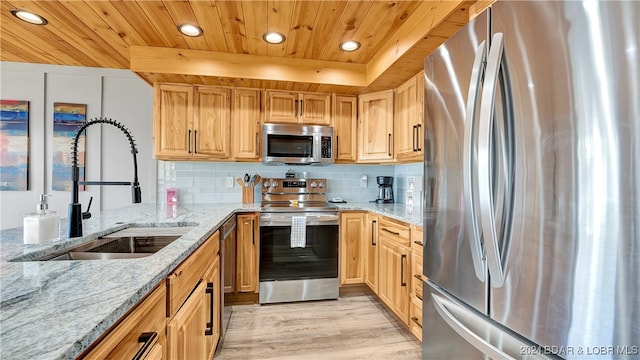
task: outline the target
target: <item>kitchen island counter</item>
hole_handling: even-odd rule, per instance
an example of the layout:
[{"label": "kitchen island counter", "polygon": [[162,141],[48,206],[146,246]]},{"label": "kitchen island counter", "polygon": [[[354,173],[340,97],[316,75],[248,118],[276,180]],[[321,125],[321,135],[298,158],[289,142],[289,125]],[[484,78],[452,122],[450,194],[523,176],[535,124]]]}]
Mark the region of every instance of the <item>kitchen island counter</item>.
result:
[{"label": "kitchen island counter", "polygon": [[[22,227],[0,231],[0,358],[15,359],[75,359],[132,307],[154,288],[234,213],[259,210],[259,205],[221,204],[180,206],[169,210],[163,205],[149,204],[137,204],[125,208],[104,211],[83,222],[85,237],[69,239],[64,235],[60,240],[41,245],[24,245]],[[63,250],[129,226],[195,226],[192,230],[154,254],[146,257],[131,259],[76,261],[32,261],[43,255]],[[64,219],[61,223],[61,233],[66,234],[66,224]]]}]

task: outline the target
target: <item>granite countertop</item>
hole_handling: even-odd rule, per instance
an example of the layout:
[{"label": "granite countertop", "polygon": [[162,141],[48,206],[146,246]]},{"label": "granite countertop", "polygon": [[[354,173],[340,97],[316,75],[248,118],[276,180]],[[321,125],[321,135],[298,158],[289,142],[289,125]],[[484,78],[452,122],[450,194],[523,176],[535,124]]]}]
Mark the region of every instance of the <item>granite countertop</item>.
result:
[{"label": "granite countertop", "polygon": [[[167,209],[164,204],[137,204],[124,208],[104,211],[83,222],[85,236],[71,239],[63,235],[60,240],[40,245],[24,245],[22,239],[22,227],[0,231],[0,358],[23,359],[74,359],[79,355],[143,297],[156,286],[234,213],[260,211],[260,204],[222,204],[182,205],[174,209]],[[33,261],[43,255],[67,249],[129,226],[195,226],[189,232],[151,256],[135,259],[121,259],[105,261]],[[416,225],[422,225],[422,215],[418,207],[408,211],[404,204],[381,205],[365,203],[336,204],[340,210],[367,210]],[[66,235],[66,222],[61,220],[61,233]]]}]

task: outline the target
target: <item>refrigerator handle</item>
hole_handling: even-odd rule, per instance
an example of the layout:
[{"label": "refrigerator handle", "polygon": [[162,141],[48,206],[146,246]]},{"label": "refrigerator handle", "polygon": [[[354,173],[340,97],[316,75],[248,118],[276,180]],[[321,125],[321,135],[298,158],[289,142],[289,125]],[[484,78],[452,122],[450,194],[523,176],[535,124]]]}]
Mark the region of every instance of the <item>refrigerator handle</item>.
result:
[{"label": "refrigerator handle", "polygon": [[[493,197],[494,193],[493,188],[492,176],[495,163],[492,159],[492,143],[499,139],[492,139],[493,131],[496,94],[499,72],[504,56],[504,38],[502,33],[496,33],[493,37],[487,60],[487,65],[481,102],[478,148],[478,164],[477,169],[482,231],[484,239],[487,260],[492,286],[496,288],[503,286],[505,277],[504,270],[502,266],[496,226],[496,205]],[[505,189],[498,189],[499,192]]]},{"label": "refrigerator handle", "polygon": [[473,65],[470,81],[466,107],[464,140],[463,147],[463,187],[465,204],[465,208],[469,211],[471,216],[467,216],[467,230],[469,234],[471,252],[476,276],[482,282],[486,282],[486,266],[484,260],[484,253],[481,242],[481,233],[479,223],[479,208],[477,192],[474,186],[475,182],[473,176],[477,167],[477,161],[474,149],[477,143],[475,139],[477,136],[477,117],[478,103],[482,80],[484,75],[484,64],[486,60],[486,41],[482,41],[478,47]]}]

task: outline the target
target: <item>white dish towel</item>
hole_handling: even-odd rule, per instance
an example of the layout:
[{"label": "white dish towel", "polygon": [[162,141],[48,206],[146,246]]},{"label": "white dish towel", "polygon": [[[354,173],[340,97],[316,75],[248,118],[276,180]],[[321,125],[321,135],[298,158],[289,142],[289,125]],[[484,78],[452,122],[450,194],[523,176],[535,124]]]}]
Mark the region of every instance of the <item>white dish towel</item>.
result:
[{"label": "white dish towel", "polygon": [[292,219],[290,245],[292,249],[297,247],[302,248],[306,248],[306,216],[292,216]]}]

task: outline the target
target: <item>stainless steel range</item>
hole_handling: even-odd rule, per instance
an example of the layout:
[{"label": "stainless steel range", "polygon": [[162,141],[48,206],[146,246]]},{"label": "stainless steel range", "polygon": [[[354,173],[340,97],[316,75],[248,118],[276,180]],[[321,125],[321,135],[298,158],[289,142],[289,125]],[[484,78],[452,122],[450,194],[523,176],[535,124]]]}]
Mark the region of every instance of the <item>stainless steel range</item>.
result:
[{"label": "stainless steel range", "polygon": [[326,202],[326,179],[302,179],[286,178],[284,179],[263,179],[260,225],[260,277],[259,303],[270,303],[330,299],[337,299],[339,290],[338,267],[338,234],[339,224],[338,209],[333,205]]}]

